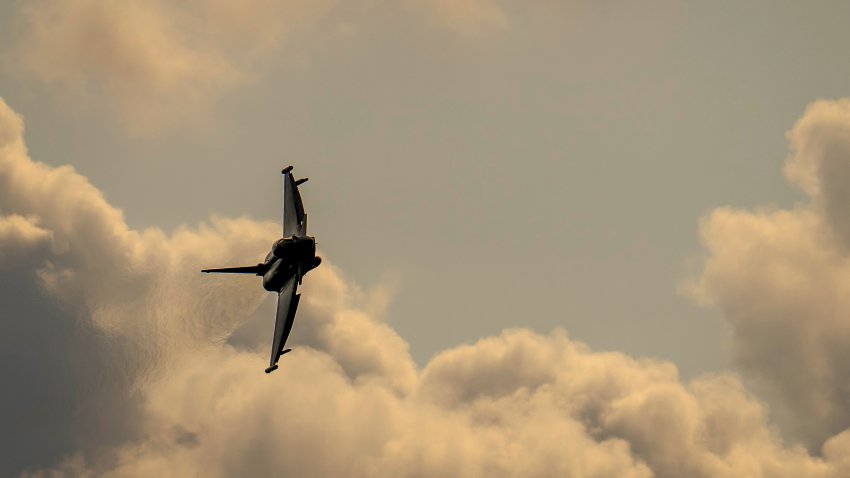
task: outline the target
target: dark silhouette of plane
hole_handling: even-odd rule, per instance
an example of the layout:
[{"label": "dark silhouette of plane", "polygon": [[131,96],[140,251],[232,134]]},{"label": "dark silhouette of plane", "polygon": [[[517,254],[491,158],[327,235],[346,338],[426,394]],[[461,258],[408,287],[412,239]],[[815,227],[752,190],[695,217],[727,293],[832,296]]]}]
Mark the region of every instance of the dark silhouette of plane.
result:
[{"label": "dark silhouette of plane", "polygon": [[309,179],[307,178],[295,180],[291,174],[292,166],[287,166],[282,172],[284,179],[283,220],[283,237],[274,243],[271,250],[263,262],[254,266],[208,269],[201,271],[207,273],[228,273],[255,274],[263,277],[263,285],[266,290],[277,292],[278,297],[274,335],[269,367],[265,369],[266,374],[278,369],[277,362],[281,356],[291,350],[283,348],[292,328],[300,294],[296,294],[297,285],[301,283],[303,276],[321,263],[321,258],[316,255],[315,238],[307,235],[307,220],[298,187]]}]

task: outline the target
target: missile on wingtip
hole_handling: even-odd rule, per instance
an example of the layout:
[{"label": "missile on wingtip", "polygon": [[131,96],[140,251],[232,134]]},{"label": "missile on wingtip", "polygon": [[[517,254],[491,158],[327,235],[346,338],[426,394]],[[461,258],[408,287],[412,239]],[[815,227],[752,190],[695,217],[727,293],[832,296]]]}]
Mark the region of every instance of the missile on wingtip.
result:
[{"label": "missile on wingtip", "polygon": [[[278,364],[274,364],[274,365],[269,367],[265,369],[265,373],[268,374],[278,369]],[[283,350],[278,358],[278,359],[284,355],[285,354],[291,351],[291,349],[287,349]]]}]

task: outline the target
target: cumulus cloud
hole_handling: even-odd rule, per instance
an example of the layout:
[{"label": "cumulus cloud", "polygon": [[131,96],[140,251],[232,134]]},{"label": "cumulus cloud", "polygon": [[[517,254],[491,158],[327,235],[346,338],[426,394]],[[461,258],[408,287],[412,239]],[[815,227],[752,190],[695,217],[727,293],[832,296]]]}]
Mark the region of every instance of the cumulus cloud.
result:
[{"label": "cumulus cloud", "polygon": [[[6,70],[36,79],[52,88],[85,100],[103,97],[133,131],[147,133],[177,125],[186,126],[202,121],[212,104],[227,91],[250,80],[263,64],[274,60],[274,54],[291,33],[309,28],[322,29],[318,21],[343,8],[343,2],[332,0],[266,0],[250,3],[190,0],[175,2],[160,1],[41,0],[21,5],[18,21],[20,33],[5,58]],[[505,25],[507,21],[502,9],[487,0],[417,0],[409,11],[425,11],[447,27],[458,32],[479,34]],[[363,2],[363,10],[392,7],[394,2]],[[359,20],[345,18],[348,23]]]},{"label": "cumulus cloud", "polygon": [[0,244],[5,244],[8,250],[0,250],[0,267],[11,268],[20,263],[28,263],[31,257],[41,257],[45,255],[45,249],[50,243],[50,232],[38,226],[34,221],[19,215],[11,215],[0,218]]},{"label": "cumulus cloud", "polygon": [[748,211],[725,208],[718,209],[702,220],[700,232],[708,253],[702,273],[695,285],[697,296],[719,307],[733,328],[735,361],[753,382],[775,403],[779,421],[795,436],[815,450],[829,437],[850,426],[850,264],[850,213],[847,208],[850,197],[850,99],[836,101],[818,101],[810,105],[788,134],[791,151],[785,166],[786,177],[807,194],[808,200],[792,209]]},{"label": "cumulus cloud", "polygon": [[388,476],[763,477],[837,477],[849,474],[850,432],[835,433],[815,457],[802,447],[786,445],[767,419],[767,408],[732,374],[708,375],[683,384],[670,362],[595,352],[558,330],[545,336],[521,328],[444,351],[420,369],[411,359],[405,339],[375,317],[392,284],[364,290],[350,283],[335,266],[324,264],[305,278],[302,304],[292,340],[295,346],[275,375],[263,374],[271,325],[264,313],[265,331],[250,324],[253,313],[264,312],[263,291],[252,277],[206,277],[197,272],[202,266],[250,263],[269,247],[277,225],[245,219],[213,219],[210,224],[166,234],[156,229],[133,231],[93,185],[69,167],[51,168],[27,157],[21,119],[0,100],[0,250],[8,260],[0,261],[0,284],[18,284],[16,289],[0,288],[5,333],[0,336],[0,352],[13,366],[0,369],[8,393],[0,399],[15,421],[1,428],[3,475],[50,476]]},{"label": "cumulus cloud", "polygon": [[223,91],[242,80],[242,72],[208,39],[194,39],[181,20],[179,7],[157,2],[103,2],[95,0],[73,0],[69,1],[44,1],[26,6],[21,17],[25,33],[17,43],[17,48],[7,61],[11,70],[34,77],[49,85],[88,99],[92,96],[105,95],[133,129],[148,131],[159,128],[165,123],[182,122],[194,117]]}]

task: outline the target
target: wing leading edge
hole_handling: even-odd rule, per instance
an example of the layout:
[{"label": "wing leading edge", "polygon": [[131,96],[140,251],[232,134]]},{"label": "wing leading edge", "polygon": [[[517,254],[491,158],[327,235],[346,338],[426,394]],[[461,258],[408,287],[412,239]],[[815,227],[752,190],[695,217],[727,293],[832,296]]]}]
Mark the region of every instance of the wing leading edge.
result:
[{"label": "wing leading edge", "polygon": [[278,297],[274,335],[269,367],[264,372],[269,373],[278,368],[277,362],[281,356],[291,349],[283,349],[294,322],[295,313],[299,302],[300,295],[296,294],[297,289],[297,285],[300,280],[300,274],[296,273],[287,281],[281,290]]}]

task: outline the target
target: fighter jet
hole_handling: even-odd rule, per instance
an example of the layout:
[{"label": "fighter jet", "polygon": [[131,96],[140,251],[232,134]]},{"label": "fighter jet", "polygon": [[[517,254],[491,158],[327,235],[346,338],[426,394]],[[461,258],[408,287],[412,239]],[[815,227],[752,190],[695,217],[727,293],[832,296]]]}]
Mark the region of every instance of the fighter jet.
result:
[{"label": "fighter jet", "polygon": [[263,278],[263,286],[266,290],[277,292],[278,296],[275,326],[269,367],[264,370],[269,373],[277,369],[279,358],[291,350],[284,347],[293,325],[300,294],[296,294],[297,288],[305,274],[316,267],[321,263],[321,258],[315,255],[316,245],[315,238],[307,235],[307,218],[298,187],[309,179],[307,178],[295,180],[292,174],[292,165],[282,170],[284,186],[283,203],[283,237],[274,243],[271,250],[262,263],[252,266],[210,269],[203,270],[204,273],[223,273],[254,274]]}]

